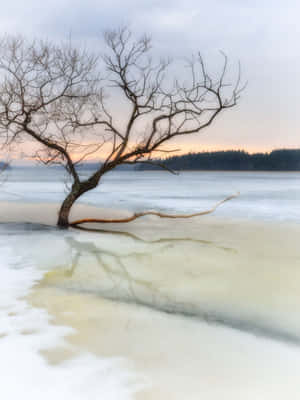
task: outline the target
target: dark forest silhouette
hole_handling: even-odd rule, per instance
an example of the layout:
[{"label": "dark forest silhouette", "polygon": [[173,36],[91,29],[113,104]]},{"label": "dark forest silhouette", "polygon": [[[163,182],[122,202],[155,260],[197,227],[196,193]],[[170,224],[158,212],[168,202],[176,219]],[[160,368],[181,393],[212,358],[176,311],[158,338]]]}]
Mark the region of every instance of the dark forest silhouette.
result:
[{"label": "dark forest silhouette", "polygon": [[[245,151],[237,151],[233,150],[229,151],[202,152],[198,153],[192,153],[176,156],[172,156],[166,159],[159,159],[158,162],[163,163],[169,168],[173,170],[225,170],[250,171],[254,170],[271,171],[300,171],[300,149],[278,149],[268,153],[260,153],[250,154]],[[144,164],[139,166],[139,170],[155,170],[160,168],[156,166]]]}]

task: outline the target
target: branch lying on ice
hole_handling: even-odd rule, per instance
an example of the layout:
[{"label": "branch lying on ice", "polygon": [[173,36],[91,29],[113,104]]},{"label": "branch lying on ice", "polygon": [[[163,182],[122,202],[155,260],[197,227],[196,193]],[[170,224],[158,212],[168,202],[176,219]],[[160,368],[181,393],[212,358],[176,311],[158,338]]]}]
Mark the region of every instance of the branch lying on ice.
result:
[{"label": "branch lying on ice", "polygon": [[75,226],[86,223],[125,223],[133,221],[139,218],[144,216],[151,215],[157,216],[161,218],[178,219],[184,219],[189,218],[206,215],[212,213],[221,205],[226,202],[239,196],[239,191],[237,193],[227,197],[214,205],[211,209],[191,214],[167,214],[154,211],[147,211],[138,213],[134,213],[133,215],[126,218],[116,219],[103,219],[89,218],[77,220],[70,222],[69,226]]}]

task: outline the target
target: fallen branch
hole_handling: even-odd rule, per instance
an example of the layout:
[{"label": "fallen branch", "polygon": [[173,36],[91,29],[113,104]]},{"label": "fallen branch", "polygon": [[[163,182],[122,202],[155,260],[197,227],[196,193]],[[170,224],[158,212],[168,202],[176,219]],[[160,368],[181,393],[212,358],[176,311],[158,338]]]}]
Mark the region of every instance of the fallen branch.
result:
[{"label": "fallen branch", "polygon": [[138,213],[134,213],[133,215],[126,218],[116,219],[101,219],[91,218],[76,220],[70,223],[69,226],[75,226],[86,223],[125,223],[133,221],[139,218],[144,216],[151,215],[157,216],[161,218],[178,219],[183,219],[206,215],[214,212],[219,206],[228,201],[239,196],[239,192],[230,196],[229,196],[215,204],[211,209],[191,214],[167,214],[154,211],[147,211]]}]

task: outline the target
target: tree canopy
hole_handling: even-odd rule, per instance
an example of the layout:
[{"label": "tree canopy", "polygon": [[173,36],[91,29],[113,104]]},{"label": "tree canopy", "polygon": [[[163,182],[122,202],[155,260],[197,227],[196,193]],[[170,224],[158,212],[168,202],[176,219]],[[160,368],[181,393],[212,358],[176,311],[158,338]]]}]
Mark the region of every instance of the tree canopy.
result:
[{"label": "tree canopy", "polygon": [[[182,79],[172,75],[170,67],[174,64],[170,59],[154,59],[151,54],[151,39],[146,35],[136,38],[126,27],[105,33],[106,51],[96,54],[73,46],[70,42],[60,45],[42,41],[28,41],[21,37],[5,36],[0,43],[0,135],[5,145],[16,144],[21,150],[25,141],[30,140],[40,146],[31,156],[44,164],[61,164],[66,168],[72,180],[72,188],[62,205],[57,225],[67,228],[70,209],[75,201],[83,194],[97,186],[103,174],[122,164],[152,163],[157,154],[171,152],[170,141],[176,137],[196,134],[210,126],[221,113],[236,106],[242,90],[239,70],[233,83],[229,80],[227,56],[222,53],[223,63],[219,73],[210,75],[200,53],[186,61],[187,73]],[[81,180],[77,167],[92,155],[99,157],[99,167],[89,178]],[[120,104],[124,105],[122,111],[124,117],[120,124]]]}]

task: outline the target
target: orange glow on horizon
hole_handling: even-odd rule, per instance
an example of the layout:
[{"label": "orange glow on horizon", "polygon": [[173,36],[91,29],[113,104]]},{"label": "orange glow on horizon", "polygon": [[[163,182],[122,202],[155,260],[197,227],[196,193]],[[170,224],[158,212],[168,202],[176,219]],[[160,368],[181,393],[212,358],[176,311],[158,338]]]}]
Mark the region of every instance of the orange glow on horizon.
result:
[{"label": "orange glow on horizon", "polygon": [[[163,148],[169,152],[160,152],[158,151],[153,153],[153,158],[166,158],[177,155],[181,155],[191,153],[205,152],[228,151],[232,150],[239,151],[245,151],[251,154],[256,153],[268,153],[275,149],[280,148],[285,148],[284,146],[278,147],[271,146],[267,148],[251,147],[234,146],[230,145],[226,146],[222,145],[203,145],[196,143],[181,143],[177,147],[175,143],[170,146]],[[6,159],[8,158],[12,161],[22,161],[32,163],[36,161],[36,158],[32,155],[26,155],[25,151],[19,152],[16,151],[9,154],[9,158],[7,153],[4,152],[0,153],[0,159]],[[107,152],[101,149],[100,151],[91,155],[84,160],[87,162],[99,162],[104,161],[107,154]],[[79,154],[73,153],[71,155],[74,162],[78,161],[81,158]],[[300,147],[294,146],[288,146],[288,148],[298,148]],[[29,152],[32,154],[32,151]]]},{"label": "orange glow on horizon", "polygon": [[[257,153],[268,153],[275,149],[275,147],[262,148],[258,148],[253,147],[249,148],[244,148],[240,146],[228,146],[220,145],[218,146],[214,145],[208,146],[204,146],[200,144],[195,143],[195,144],[188,143],[184,144],[182,142],[179,146],[173,145],[165,148],[162,150],[166,150],[169,152],[160,152],[158,151],[153,153],[153,158],[166,158],[177,155],[182,155],[190,153],[211,152],[224,151],[228,151],[232,150],[237,151],[245,151],[250,154]],[[105,158],[105,152],[103,151],[93,155],[85,160],[91,162],[103,161]],[[73,157],[74,161],[79,158]]]}]

